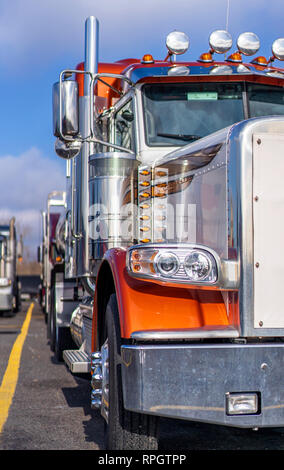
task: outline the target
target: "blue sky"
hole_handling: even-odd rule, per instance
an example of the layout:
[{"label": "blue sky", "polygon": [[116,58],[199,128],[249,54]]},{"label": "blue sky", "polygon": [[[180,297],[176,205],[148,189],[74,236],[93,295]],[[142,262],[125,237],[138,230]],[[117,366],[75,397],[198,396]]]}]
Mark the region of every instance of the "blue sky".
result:
[{"label": "blue sky", "polygon": [[[174,29],[186,32],[190,39],[190,50],[183,56],[183,60],[194,60],[208,50],[208,38],[211,32],[217,29],[225,29],[228,15],[228,29],[233,38],[233,49],[236,50],[236,41],[239,34],[246,31],[256,32],[262,44],[258,54],[270,57],[273,40],[284,36],[284,17],[283,0],[178,0],[174,2],[166,0],[123,0],[118,1],[80,0],[0,0],[0,85],[1,107],[0,186],[1,195],[0,221],[8,220],[10,216],[16,215],[18,230],[23,232],[26,248],[33,257],[40,239],[40,211],[44,209],[48,192],[65,188],[65,163],[54,154],[54,139],[52,132],[51,90],[62,69],[75,67],[84,57],[84,21],[90,15],[96,16],[100,23],[100,40],[99,55],[100,61],[114,61],[122,58],[133,57],[141,58],[146,53],[151,53],[157,60],[166,57],[165,37]],[[282,66],[278,60],[274,65]]]}]

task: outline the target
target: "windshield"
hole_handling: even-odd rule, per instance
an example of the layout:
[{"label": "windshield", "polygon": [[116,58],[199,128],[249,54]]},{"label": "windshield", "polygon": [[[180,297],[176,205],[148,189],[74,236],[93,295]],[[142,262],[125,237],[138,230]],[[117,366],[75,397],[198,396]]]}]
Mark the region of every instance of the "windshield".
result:
[{"label": "windshield", "polygon": [[[282,88],[264,85],[239,83],[214,83],[155,84],[143,85],[143,100],[146,142],[148,146],[181,146],[224,128],[249,117],[279,114],[284,115],[284,96]],[[249,105],[245,105],[248,97]],[[248,109],[245,115],[244,109]]]},{"label": "windshield", "polygon": [[284,115],[284,95],[283,88],[272,86],[263,85],[255,84],[251,85],[249,84],[247,88],[248,92],[249,105],[250,117],[256,117],[272,115]]}]

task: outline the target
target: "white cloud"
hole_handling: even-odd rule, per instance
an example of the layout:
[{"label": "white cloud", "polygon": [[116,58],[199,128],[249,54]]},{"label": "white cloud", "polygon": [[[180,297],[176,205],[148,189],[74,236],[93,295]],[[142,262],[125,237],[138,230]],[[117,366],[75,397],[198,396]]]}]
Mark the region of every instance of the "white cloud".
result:
[{"label": "white cloud", "polygon": [[12,216],[16,216],[16,225],[18,232],[23,234],[25,245],[30,247],[34,247],[40,242],[41,230],[41,211],[45,209],[49,192],[56,190],[65,190],[65,172],[64,165],[58,158],[51,159],[42,154],[40,150],[36,148],[32,148],[18,156],[8,155],[0,156],[0,179],[1,197],[0,222],[8,222]]}]

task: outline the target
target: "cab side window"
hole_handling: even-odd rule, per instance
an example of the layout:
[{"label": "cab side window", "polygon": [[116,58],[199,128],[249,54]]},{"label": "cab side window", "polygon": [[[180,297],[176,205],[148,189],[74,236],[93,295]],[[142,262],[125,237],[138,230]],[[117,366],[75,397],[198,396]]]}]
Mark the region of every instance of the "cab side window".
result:
[{"label": "cab side window", "polygon": [[114,142],[115,144],[126,148],[130,150],[134,150],[135,146],[134,137],[134,117],[133,102],[129,101],[126,105],[121,108],[116,114],[114,120]]}]

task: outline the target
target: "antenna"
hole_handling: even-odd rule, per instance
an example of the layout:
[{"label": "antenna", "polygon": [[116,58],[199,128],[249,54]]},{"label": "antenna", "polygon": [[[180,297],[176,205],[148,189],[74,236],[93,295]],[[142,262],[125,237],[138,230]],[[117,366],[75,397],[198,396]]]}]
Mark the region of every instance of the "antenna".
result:
[{"label": "antenna", "polygon": [[227,7],[226,22],[226,28],[225,26],[226,31],[228,31],[229,21],[229,16],[230,4],[230,0],[227,0]]},{"label": "antenna", "polygon": [[[230,4],[230,0],[227,0],[227,5],[226,20],[226,24],[225,29],[228,33],[229,22],[229,18]],[[227,53],[225,54],[225,58],[226,60]]]}]

